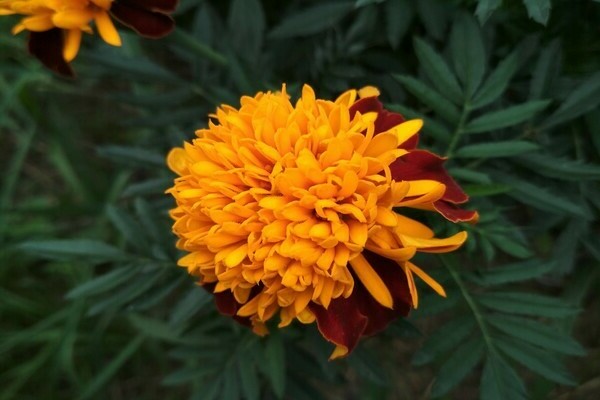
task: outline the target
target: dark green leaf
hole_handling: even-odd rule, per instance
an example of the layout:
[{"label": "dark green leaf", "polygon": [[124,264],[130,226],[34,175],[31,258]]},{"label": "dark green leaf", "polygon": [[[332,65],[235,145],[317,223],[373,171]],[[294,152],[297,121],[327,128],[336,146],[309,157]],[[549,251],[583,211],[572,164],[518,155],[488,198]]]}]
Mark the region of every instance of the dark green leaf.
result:
[{"label": "dark green leaf", "polygon": [[523,0],[528,12],[529,17],[533,19],[537,22],[546,25],[549,17],[550,16],[551,2],[550,0]]},{"label": "dark green leaf", "polygon": [[267,379],[268,377],[274,392],[278,398],[283,398],[285,390],[285,353],[282,338],[280,334],[271,334],[266,340],[266,346],[264,355],[266,366],[268,373]]},{"label": "dark green leaf", "polygon": [[564,354],[581,356],[585,354],[585,349],[577,342],[569,336],[561,333],[555,327],[551,327],[534,320],[516,317],[495,314],[487,317],[488,322],[507,335],[515,338],[543,348],[549,350]]},{"label": "dark green leaf", "polygon": [[560,299],[532,293],[518,292],[495,292],[493,293],[486,293],[478,295],[477,300],[486,307],[491,309],[508,313],[555,318],[561,318],[577,314],[579,310],[565,303]]},{"label": "dark green leaf", "polygon": [[412,364],[418,366],[426,364],[434,360],[437,355],[447,352],[454,348],[467,338],[475,327],[475,322],[470,314],[456,318],[445,324],[427,338],[421,347],[419,351],[415,353],[412,359]]},{"label": "dark green leaf", "polygon": [[311,35],[327,29],[333,26],[354,8],[353,2],[335,2],[333,3],[321,3],[295,12],[286,18],[270,32],[269,37],[273,39],[281,39],[294,37]]},{"label": "dark green leaf", "polygon": [[530,100],[536,100],[547,96],[550,88],[558,76],[560,70],[561,60],[560,61],[561,55],[560,43],[558,39],[556,39],[547,46],[542,52],[533,71],[530,90]]},{"label": "dark green leaf", "polygon": [[150,247],[145,233],[138,223],[126,212],[110,204],[107,208],[107,215],[111,222],[130,245],[134,247],[143,254],[143,253],[147,252],[148,248]]},{"label": "dark green leaf", "polygon": [[481,271],[475,278],[478,284],[483,285],[499,285],[507,283],[524,281],[542,276],[551,271],[552,267],[551,263],[536,259],[532,260],[529,260],[495,267],[485,271]]},{"label": "dark green leaf", "polygon": [[115,356],[99,373],[95,374],[93,379],[85,388],[82,393],[78,398],[82,400],[88,399],[92,397],[106,385],[118,371],[136,352],[142,344],[144,339],[143,337],[139,336],[133,339],[127,346],[122,349],[120,353]]},{"label": "dark green leaf", "polygon": [[486,58],[482,35],[479,25],[475,19],[470,15],[466,14],[460,14],[455,21],[450,36],[450,48],[453,62],[456,73],[463,84],[466,97],[470,99],[480,85],[485,73],[485,66]]},{"label": "dark green leaf", "polygon": [[71,299],[90,297],[110,290],[118,286],[139,272],[139,268],[131,266],[124,266],[124,267],[116,269],[92,279],[76,287],[67,293],[66,298]]},{"label": "dark green leaf", "polygon": [[537,153],[518,158],[520,164],[540,174],[548,177],[570,181],[595,180],[600,180],[600,166],[567,159],[546,154],[541,154]]},{"label": "dark green leaf", "polygon": [[246,400],[258,400],[260,397],[260,390],[259,383],[260,383],[256,368],[253,363],[248,363],[247,360],[239,358],[237,363],[238,373],[240,377],[241,390]]},{"label": "dark green leaf", "polygon": [[508,185],[496,184],[472,184],[468,185],[464,185],[463,188],[467,194],[471,197],[484,197],[496,195],[500,194],[505,193],[511,189]]},{"label": "dark green leaf", "polygon": [[548,99],[543,101],[532,101],[514,106],[498,111],[494,111],[479,117],[469,122],[465,129],[465,133],[485,133],[491,131],[516,125],[532,118],[539,112],[545,108],[551,103]]},{"label": "dark green leaf", "polygon": [[529,258],[532,254],[531,250],[513,238],[507,235],[501,234],[491,234],[487,234],[487,238],[495,245],[499,248],[506,253],[518,258]]},{"label": "dark green leaf", "polygon": [[600,73],[596,73],[584,81],[571,92],[567,98],[561,105],[543,124],[542,128],[549,128],[573,119],[582,115],[596,108],[600,103]]},{"label": "dark green leaf", "polygon": [[483,371],[481,382],[481,400],[504,400],[508,399],[515,400],[527,400],[528,396],[523,382],[511,366],[499,355],[494,352],[490,352],[487,356]]},{"label": "dark green leaf", "polygon": [[477,336],[457,347],[453,353],[441,367],[431,390],[431,397],[435,398],[444,395],[461,382],[475,367],[480,361],[484,354],[484,343],[482,338]]},{"label": "dark green leaf", "polygon": [[165,157],[162,155],[149,150],[138,148],[122,146],[116,146],[112,145],[110,146],[103,146],[98,148],[98,152],[100,156],[108,158],[116,162],[127,165],[133,165],[148,168],[159,167],[163,168],[166,162]]},{"label": "dark green leaf", "polygon": [[393,49],[397,48],[407,31],[413,18],[414,14],[413,3],[408,0],[387,0],[385,3],[385,11],[387,34],[388,41]]},{"label": "dark green leaf", "polygon": [[446,2],[437,0],[420,0],[415,2],[420,19],[426,30],[429,35],[437,40],[442,40],[446,32],[446,28],[448,24],[449,14]]},{"label": "dark green leaf", "polygon": [[480,23],[483,25],[496,9],[501,6],[503,0],[478,0],[478,4],[476,9],[475,14],[478,18]]},{"label": "dark green leaf", "polygon": [[560,384],[569,385],[576,385],[570,374],[556,357],[547,352],[522,342],[507,338],[502,338],[498,337],[496,340],[497,345],[505,354],[537,374],[541,375],[548,379]]},{"label": "dark green leaf", "polygon": [[524,203],[532,206],[536,208],[552,212],[561,215],[565,214],[578,216],[587,217],[587,212],[582,206],[547,190],[547,189],[539,187],[533,184],[519,179],[504,173],[496,172],[495,176],[497,180],[511,186],[512,190],[507,194]]},{"label": "dark green leaf", "polygon": [[427,86],[422,82],[410,76],[398,75],[393,75],[409,92],[416,96],[419,100],[437,113],[443,118],[449,122],[454,123],[458,122],[460,115],[459,111],[452,103],[445,99],[433,89]]},{"label": "dark green leaf", "polygon": [[455,157],[466,158],[487,158],[510,157],[537,150],[540,147],[534,143],[526,141],[515,140],[513,141],[499,141],[487,143],[481,143],[463,146],[455,152]]},{"label": "dark green leaf", "polygon": [[108,244],[99,241],[84,239],[65,239],[63,240],[29,241],[22,243],[19,247],[22,251],[29,252],[46,258],[55,259],[65,259],[82,261],[109,261],[124,260],[128,256],[120,250]]},{"label": "dark green leaf", "polygon": [[263,34],[266,26],[264,13],[260,1],[256,0],[233,0],[230,5],[228,23],[232,38],[234,48],[238,54],[242,54],[246,60],[252,61],[256,62],[259,57],[261,48],[263,43]]},{"label": "dark green leaf", "polygon": [[462,104],[463,96],[461,89],[455,76],[448,66],[445,60],[429,44],[418,38],[414,38],[414,49],[422,67],[429,79],[438,90],[442,94],[448,99],[458,105]]}]

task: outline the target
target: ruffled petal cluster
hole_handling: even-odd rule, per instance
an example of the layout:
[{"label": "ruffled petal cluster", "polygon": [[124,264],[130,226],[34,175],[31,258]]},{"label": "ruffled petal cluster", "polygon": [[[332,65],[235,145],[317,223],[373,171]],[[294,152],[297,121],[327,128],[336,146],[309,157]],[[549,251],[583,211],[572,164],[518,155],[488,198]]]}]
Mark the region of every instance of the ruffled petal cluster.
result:
[{"label": "ruffled petal cluster", "polygon": [[158,38],[167,34],[174,28],[174,23],[170,15],[175,9],[179,0],[0,0],[0,15],[22,15],[23,17],[13,29],[13,33],[17,34],[25,30],[30,31],[29,44],[29,51],[48,68],[62,75],[71,76],[73,72],[69,64],[76,56],[79,50],[83,33],[93,33],[92,24],[106,43],[115,46],[121,46],[121,38],[113,23],[113,18],[145,37]]},{"label": "ruffled petal cluster", "polygon": [[397,316],[406,316],[411,308],[419,306],[414,274],[444,296],[444,289],[424,271],[410,261],[417,252],[441,253],[455,250],[467,239],[466,231],[447,238],[436,238],[433,231],[422,223],[403,215],[402,210],[412,208],[434,211],[453,221],[476,220],[476,213],[459,209],[457,205],[467,200],[466,195],[442,168],[443,159],[431,153],[415,149],[422,120],[405,121],[403,116],[383,110],[376,89],[349,90],[334,101],[317,99],[312,88],[305,84],[300,99],[293,105],[284,87],[280,92],[259,93],[253,97],[242,97],[240,109],[224,105],[212,116],[207,128],[196,132],[197,138],[170,152],[167,164],[178,176],[169,192],[176,200],[177,206],[171,211],[178,247],[188,253],[178,261],[208,290],[214,294],[219,310],[252,327],[259,335],[268,332],[265,323],[275,317],[281,328],[296,320],[306,324],[316,322],[323,336],[336,345],[332,358],[344,356],[354,348],[362,336],[377,333]]}]

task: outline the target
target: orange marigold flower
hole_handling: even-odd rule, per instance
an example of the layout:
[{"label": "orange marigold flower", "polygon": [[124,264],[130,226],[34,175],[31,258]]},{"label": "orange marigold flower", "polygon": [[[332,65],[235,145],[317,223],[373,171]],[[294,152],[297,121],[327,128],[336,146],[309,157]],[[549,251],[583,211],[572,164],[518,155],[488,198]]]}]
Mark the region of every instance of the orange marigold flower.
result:
[{"label": "orange marigold flower", "polygon": [[375,88],[347,91],[334,101],[317,99],[312,88],[305,84],[300,99],[292,105],[284,87],[280,92],[259,93],[253,97],[242,97],[239,110],[223,104],[212,116],[207,129],[200,129],[193,141],[171,151],[167,163],[178,176],[169,192],[178,204],[171,212],[178,241],[177,247],[189,253],[178,261],[214,295],[219,310],[254,328],[255,333],[266,334],[265,323],[278,314],[281,328],[296,320],[305,323],[317,322],[321,334],[336,345],[332,358],[343,356],[353,349],[361,337],[381,330],[394,318],[407,315],[411,307],[419,306],[413,274],[422,279],[440,295],[445,296],[444,289],[425,272],[410,261],[417,252],[441,253],[455,250],[467,239],[466,231],[441,240],[426,226],[399,213],[406,207],[437,211],[451,220],[474,220],[477,213],[459,210],[456,204],[466,201],[466,195],[442,168],[440,158],[431,153],[415,149],[422,120],[405,121],[402,116],[383,110]]},{"label": "orange marigold flower", "polygon": [[145,37],[158,38],[170,33],[175,24],[169,15],[176,7],[178,0],[0,0],[0,15],[10,15],[15,14],[24,16],[13,29],[13,33],[17,34],[25,30],[30,31],[29,42],[29,51],[51,70],[63,75],[72,76],[73,72],[69,64],[76,56],[79,50],[83,32],[92,33],[92,22],[96,27],[99,34],[106,43],[115,46],[121,46],[121,39],[112,21],[111,16]]}]

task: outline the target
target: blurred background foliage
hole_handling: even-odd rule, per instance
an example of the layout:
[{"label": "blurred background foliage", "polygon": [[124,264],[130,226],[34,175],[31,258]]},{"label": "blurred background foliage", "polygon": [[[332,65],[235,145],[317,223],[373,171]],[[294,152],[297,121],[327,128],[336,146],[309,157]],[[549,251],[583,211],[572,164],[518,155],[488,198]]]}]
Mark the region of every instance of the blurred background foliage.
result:
[{"label": "blurred background foliage", "polygon": [[[25,52],[24,38],[9,35],[12,18],[0,18],[0,127],[2,179],[0,209],[0,399],[341,399],[592,399],[600,390],[599,214],[600,197],[600,4],[591,0],[418,0],[299,1],[249,0],[216,1],[182,0],[176,16],[178,28],[170,37],[153,43],[124,32],[124,47],[115,49],[89,37],[76,63],[77,80],[63,80],[46,71]],[[348,88],[377,85],[387,106],[408,116],[425,118],[422,145],[448,157],[447,167],[473,198],[468,207],[478,209],[482,217],[478,225],[458,227],[436,221],[440,234],[466,228],[471,233],[467,247],[455,255],[419,260],[448,290],[448,299],[425,295],[420,308],[376,337],[365,340],[346,361],[327,362],[331,348],[312,327],[291,327],[261,339],[216,312],[209,296],[179,267],[167,212],[173,201],[163,193],[173,180],[163,161],[168,149],[190,139],[219,103],[237,104],[240,95],[279,87],[283,81],[294,95],[306,81],[316,88],[319,97],[333,97]]]}]

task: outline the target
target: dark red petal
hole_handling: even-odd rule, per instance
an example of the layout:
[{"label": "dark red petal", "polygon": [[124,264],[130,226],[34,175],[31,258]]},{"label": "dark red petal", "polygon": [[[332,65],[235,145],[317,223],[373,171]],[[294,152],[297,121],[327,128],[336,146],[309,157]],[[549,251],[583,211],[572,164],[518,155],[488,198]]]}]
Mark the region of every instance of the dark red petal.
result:
[{"label": "dark red petal", "polygon": [[120,3],[136,7],[153,11],[158,11],[168,13],[175,11],[178,4],[178,0],[117,0],[117,3]]},{"label": "dark red petal", "polygon": [[69,64],[63,59],[63,33],[61,29],[56,28],[42,32],[31,32],[29,36],[28,45],[30,54],[37,58],[49,69],[63,76],[73,77],[74,75],[73,71]]},{"label": "dark red petal", "polygon": [[356,113],[359,112],[363,115],[368,112],[374,112],[379,113],[383,110],[383,106],[376,96],[372,97],[363,98],[355,102],[349,109],[350,119],[353,119]]},{"label": "dark red petal", "polygon": [[466,210],[461,209],[454,204],[450,203],[446,201],[441,200],[433,203],[434,208],[447,219],[453,222],[465,222],[476,223],[480,217],[476,211]]},{"label": "dark red petal", "polygon": [[349,353],[355,348],[364,331],[367,326],[368,320],[359,310],[359,305],[357,302],[357,296],[353,293],[348,299],[340,298],[332,300],[328,309],[314,303],[310,303],[310,309],[315,314],[318,327],[323,337],[337,345],[341,345],[346,347]]},{"label": "dark red petal", "polygon": [[457,204],[463,203],[467,201],[468,197],[456,182],[452,179],[443,166],[445,159],[425,150],[414,150],[402,156],[393,162],[390,166],[392,177],[395,181],[408,180],[417,180],[421,179],[434,180],[442,183],[446,185],[446,190],[442,199],[443,200]]},{"label": "dark red petal", "polygon": [[312,302],[310,306],[316,317],[319,330],[326,339],[338,345],[342,345],[348,348],[348,354],[354,349],[361,337],[371,335],[381,331],[392,321],[401,316],[407,316],[411,308],[412,301],[407,281],[404,273],[399,265],[388,259],[367,251],[362,252],[369,262],[388,287],[392,296],[394,304],[394,309],[388,309],[377,302],[370,294],[359,279],[355,277],[355,283],[353,291],[349,298],[338,298],[333,300],[327,309]]},{"label": "dark red petal", "polygon": [[241,306],[235,299],[234,295],[231,291],[227,291],[216,293],[213,292],[216,285],[215,283],[201,285],[206,290],[211,294],[214,295],[216,307],[221,314],[232,317],[235,320],[242,325],[249,327],[251,328],[252,324],[248,317],[241,317],[237,315],[237,312]]},{"label": "dark red petal", "polygon": [[142,36],[153,38],[159,38],[165,36],[173,30],[174,26],[174,22],[171,17],[161,13],[146,10],[132,5],[126,4],[121,1],[113,4],[110,10],[111,14],[119,21],[132,29]]},{"label": "dark red petal", "polygon": [[359,285],[360,307],[361,313],[367,316],[368,320],[368,324],[363,335],[371,335],[381,331],[386,328],[389,323],[399,317],[406,317],[411,309],[412,301],[408,284],[404,272],[396,262],[365,250],[363,254],[376,272],[382,279],[390,291],[393,299],[393,310],[384,307],[377,302],[368,292],[361,283]]},{"label": "dark red petal", "polygon": [[389,110],[382,109],[378,114],[378,116],[375,122],[375,134],[387,131],[392,128],[404,122],[405,118],[401,114],[388,111]]}]

